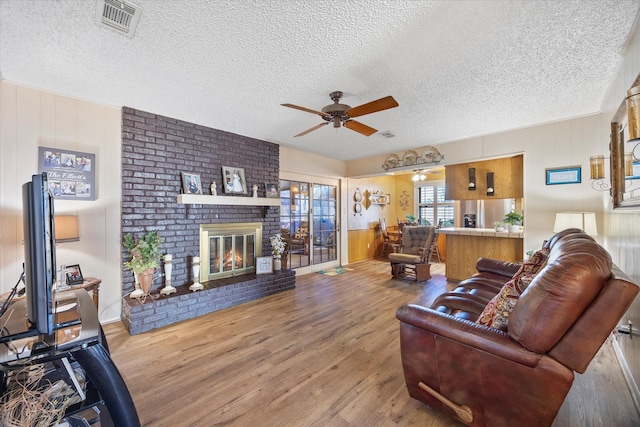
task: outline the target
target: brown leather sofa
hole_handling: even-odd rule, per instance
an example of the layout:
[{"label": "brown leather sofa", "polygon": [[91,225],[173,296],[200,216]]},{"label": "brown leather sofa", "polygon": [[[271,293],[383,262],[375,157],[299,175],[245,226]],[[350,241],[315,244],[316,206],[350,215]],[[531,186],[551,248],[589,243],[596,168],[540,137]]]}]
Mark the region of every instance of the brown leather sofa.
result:
[{"label": "brown leather sofa", "polygon": [[400,322],[401,355],[408,392],[412,397],[469,425],[476,426],[551,426],[572,384],[575,372],[583,373],[594,356],[616,326],[640,289],[611,262],[610,255],[590,237],[578,229],[570,229],[557,234],[544,245],[550,250],[546,263],[519,297],[508,319],[506,331],[479,324],[476,320],[493,295],[497,294],[519,268],[519,264],[479,259],[477,275],[459,283],[455,290],[439,297],[430,308],[410,304],[399,307],[396,315]]}]

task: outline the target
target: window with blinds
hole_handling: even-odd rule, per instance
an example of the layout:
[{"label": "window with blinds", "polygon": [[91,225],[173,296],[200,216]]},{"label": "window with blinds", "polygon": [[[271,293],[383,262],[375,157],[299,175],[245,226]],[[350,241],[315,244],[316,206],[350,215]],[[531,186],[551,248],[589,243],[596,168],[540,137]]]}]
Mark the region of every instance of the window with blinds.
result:
[{"label": "window with blinds", "polygon": [[418,219],[420,224],[431,225],[435,225],[445,227],[452,227],[454,224],[455,213],[453,201],[445,200],[445,187],[444,183],[437,184],[424,184],[417,188],[418,194]]}]

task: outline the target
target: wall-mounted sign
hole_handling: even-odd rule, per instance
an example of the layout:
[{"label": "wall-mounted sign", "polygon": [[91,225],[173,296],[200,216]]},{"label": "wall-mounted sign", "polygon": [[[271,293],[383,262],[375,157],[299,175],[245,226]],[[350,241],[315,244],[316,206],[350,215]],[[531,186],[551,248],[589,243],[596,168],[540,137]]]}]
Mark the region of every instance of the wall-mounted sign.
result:
[{"label": "wall-mounted sign", "polygon": [[56,148],[43,147],[39,147],[39,173],[47,172],[50,191],[56,199],[77,200],[96,200],[95,175],[95,154],[78,152]]},{"label": "wall-mounted sign", "polygon": [[581,166],[573,166],[575,167],[557,168],[546,168],[546,185],[573,184],[581,183]]}]

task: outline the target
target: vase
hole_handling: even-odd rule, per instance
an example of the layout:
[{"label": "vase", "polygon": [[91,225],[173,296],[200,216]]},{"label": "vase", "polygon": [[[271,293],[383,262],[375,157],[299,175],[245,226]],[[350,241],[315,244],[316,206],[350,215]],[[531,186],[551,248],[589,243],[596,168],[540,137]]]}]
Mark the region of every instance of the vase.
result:
[{"label": "vase", "polygon": [[274,266],[274,271],[278,271],[281,270],[282,267],[281,260],[280,258],[274,258],[274,263],[273,268]]},{"label": "vase", "polygon": [[509,233],[516,233],[520,232],[520,226],[518,225],[510,225],[512,224],[508,225],[508,229]]},{"label": "vase", "polygon": [[138,274],[140,286],[145,295],[150,293],[153,282],[154,270],[153,268],[148,268],[139,273]]}]

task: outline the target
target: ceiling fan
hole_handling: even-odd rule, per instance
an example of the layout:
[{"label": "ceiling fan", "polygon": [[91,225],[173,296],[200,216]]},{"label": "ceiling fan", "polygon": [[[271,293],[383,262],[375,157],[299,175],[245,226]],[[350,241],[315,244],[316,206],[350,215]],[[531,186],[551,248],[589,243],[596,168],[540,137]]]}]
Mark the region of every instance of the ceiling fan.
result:
[{"label": "ceiling fan", "polygon": [[348,105],[339,103],[340,99],[344,93],[340,91],[334,91],[329,96],[335,103],[323,107],[321,111],[318,111],[288,103],[280,104],[283,106],[296,109],[318,115],[326,121],[294,136],[295,137],[303,136],[332,122],[334,128],[339,128],[341,125],[349,129],[357,132],[365,136],[369,136],[377,132],[377,130],[364,124],[351,119],[353,118],[396,107],[399,105],[391,95],[353,108]]}]

